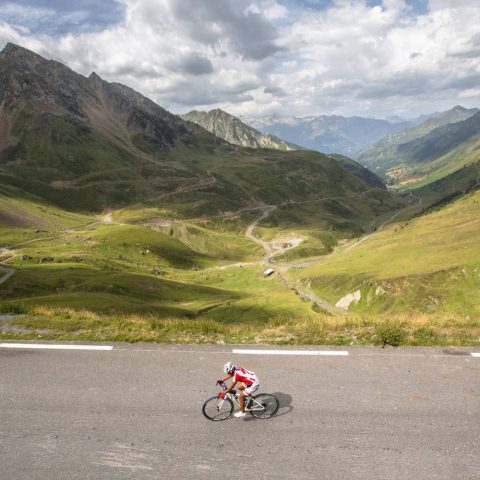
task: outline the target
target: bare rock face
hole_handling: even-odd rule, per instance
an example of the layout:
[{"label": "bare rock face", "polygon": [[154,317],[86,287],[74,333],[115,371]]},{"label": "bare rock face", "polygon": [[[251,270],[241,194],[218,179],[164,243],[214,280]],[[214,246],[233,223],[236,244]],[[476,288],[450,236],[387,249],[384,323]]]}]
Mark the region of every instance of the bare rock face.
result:
[{"label": "bare rock face", "polygon": [[362,295],[360,290],[348,294],[341,298],[335,305],[336,307],[341,308],[345,310],[348,310],[351,304],[354,303],[358,303],[361,299]]},{"label": "bare rock face", "polygon": [[218,137],[223,139],[232,144],[238,145],[251,148],[268,148],[282,150],[294,150],[299,148],[271,135],[265,134],[258,131],[244,123],[237,118],[220,109],[216,109],[209,112],[192,111],[182,116],[183,119],[198,124]]},{"label": "bare rock face", "polygon": [[35,107],[47,112],[59,114],[63,112],[82,117],[83,115],[81,106],[83,101],[94,96],[94,89],[87,79],[60,63],[52,60],[48,60],[22,47],[9,43],[0,54],[0,95],[0,99],[10,111],[16,111],[30,102],[34,103]]},{"label": "bare rock face", "polygon": [[187,126],[179,117],[170,113],[139,93],[118,83],[108,83],[94,73],[87,78],[56,61],[46,59],[22,47],[9,43],[0,53],[0,104],[4,112],[14,116],[27,107],[38,113],[45,113],[55,115],[70,115],[96,129],[115,131],[117,136],[131,136],[141,133],[155,138],[154,143],[159,146],[173,145],[178,137],[189,133]]}]

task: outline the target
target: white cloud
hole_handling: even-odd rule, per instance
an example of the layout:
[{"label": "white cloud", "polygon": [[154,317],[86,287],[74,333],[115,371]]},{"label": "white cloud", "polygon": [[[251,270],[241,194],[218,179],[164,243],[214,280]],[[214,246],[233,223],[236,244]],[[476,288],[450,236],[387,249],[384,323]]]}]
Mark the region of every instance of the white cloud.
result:
[{"label": "white cloud", "polygon": [[273,0],[267,0],[261,3],[263,13],[267,19],[272,20],[277,20],[285,18],[288,14],[288,8],[285,6],[280,4]]},{"label": "white cloud", "polygon": [[403,0],[385,0],[382,6],[371,7],[361,1],[355,2],[338,0],[330,9],[315,12],[310,10],[282,32],[283,43],[295,53],[295,61],[302,67],[276,75],[275,84],[292,93],[285,101],[289,105],[293,104],[304,113],[328,113],[386,115],[420,109],[436,110],[436,105],[455,104],[463,90],[479,83],[478,69],[480,54],[478,28],[480,21],[480,11],[475,1],[465,2],[459,7],[450,2],[432,2],[428,14],[415,17]]},{"label": "white cloud", "polygon": [[[108,80],[124,83],[152,98],[163,106],[174,111],[220,106],[236,114],[286,113],[298,115],[330,113],[382,116],[397,114],[413,115],[449,107],[463,100],[468,107],[480,102],[478,87],[480,80],[480,11],[477,0],[430,0],[427,13],[418,16],[406,0],[384,0],[382,5],[372,6],[365,0],[334,0],[327,9],[307,8],[299,1],[293,9],[291,0],[131,0],[119,0],[124,6],[124,20],[97,31],[72,32],[54,36],[44,32],[31,33],[28,22],[20,23],[22,8],[15,9],[15,1],[9,4],[9,16],[0,12],[0,47],[7,41],[18,43],[43,55],[59,59],[75,70],[87,75],[93,70]],[[37,9],[35,15],[50,14],[49,10]],[[16,12],[16,23],[8,22],[12,12]]]}]

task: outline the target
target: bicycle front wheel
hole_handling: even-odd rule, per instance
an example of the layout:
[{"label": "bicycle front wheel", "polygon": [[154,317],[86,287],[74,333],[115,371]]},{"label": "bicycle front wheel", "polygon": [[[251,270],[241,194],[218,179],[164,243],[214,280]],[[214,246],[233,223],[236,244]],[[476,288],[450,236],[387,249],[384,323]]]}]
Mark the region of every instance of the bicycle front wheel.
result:
[{"label": "bicycle front wheel", "polygon": [[223,399],[219,399],[217,395],[206,400],[202,408],[202,412],[204,416],[210,420],[215,421],[221,421],[226,419],[230,417],[234,409],[233,402],[229,398]]},{"label": "bicycle front wheel", "polygon": [[279,405],[278,399],[273,395],[264,393],[252,397],[252,402],[249,409],[252,416],[263,419],[269,418],[274,415],[278,411]]}]

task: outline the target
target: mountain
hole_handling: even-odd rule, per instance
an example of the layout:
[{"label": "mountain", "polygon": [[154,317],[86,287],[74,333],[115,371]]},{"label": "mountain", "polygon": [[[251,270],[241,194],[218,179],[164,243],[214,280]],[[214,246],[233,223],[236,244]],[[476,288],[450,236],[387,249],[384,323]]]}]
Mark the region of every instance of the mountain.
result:
[{"label": "mountain", "polygon": [[271,135],[262,133],[244,123],[237,118],[220,109],[216,109],[209,112],[195,111],[195,110],[180,116],[185,120],[192,122],[201,126],[218,137],[223,139],[232,144],[253,148],[269,148],[288,151],[300,148]]},{"label": "mountain", "polygon": [[[156,314],[156,321],[146,316],[147,328],[165,335],[149,337],[171,341],[173,337],[158,319],[189,317],[186,322],[171,321],[170,325],[182,329],[182,341],[190,341],[212,323],[191,323],[201,314],[222,325],[251,318],[260,321],[312,312],[312,306],[277,281],[264,281],[261,264],[267,251],[245,234],[256,228],[255,237],[282,248],[292,239],[303,246],[290,253],[297,258],[328,253],[342,240],[356,238],[405,204],[405,200],[391,193],[373,177],[364,176],[354,165],[344,168],[341,161],[311,150],[288,151],[246,148],[230,144],[197,125],[175,116],[139,93],[121,84],[105,82],[96,74],[85,77],[60,64],[9,43],[0,54],[0,262],[8,262],[9,268],[3,267],[0,295],[1,312],[32,313],[36,319],[39,304],[45,307],[55,319],[59,308],[71,309],[61,317],[83,328],[92,320],[78,320],[77,310],[113,314],[91,327],[92,337],[98,340],[97,333],[115,320],[115,312]],[[122,337],[112,326],[112,339],[141,339],[131,332]]]},{"label": "mountain", "polygon": [[391,122],[383,120],[359,117],[325,116],[312,116],[300,118],[291,116],[273,115],[265,117],[241,117],[244,122],[265,133],[271,134],[297,145],[326,153],[337,153],[351,157],[367,146],[388,134],[400,131],[413,124],[406,122]]},{"label": "mountain", "polygon": [[[1,193],[39,198],[71,211],[96,212],[106,209],[140,205],[163,209],[163,213],[172,216],[197,217],[233,212],[249,206],[311,200],[326,197],[341,196],[347,209],[331,202],[316,211],[343,229],[358,231],[367,216],[387,211],[399,203],[384,188],[343,168],[336,160],[316,152],[260,150],[244,149],[219,139],[199,126],[170,113],[134,90],[116,83],[108,83],[95,74],[85,77],[57,62],[45,59],[23,48],[10,44],[0,53],[0,173]],[[298,221],[313,222],[312,217],[303,204],[296,207]],[[279,209],[277,221],[293,217]],[[361,206],[358,201],[360,192],[362,196]],[[355,215],[360,207],[363,214]]]},{"label": "mountain", "polygon": [[180,119],[131,89],[118,84],[105,82],[94,74],[87,78],[74,72],[60,63],[45,59],[23,48],[8,44],[0,54],[0,176],[2,183],[16,186],[67,208],[98,209],[113,203],[124,203],[138,199],[151,188],[147,179],[161,173],[181,177],[185,169],[177,165],[161,166],[160,160],[177,142],[187,142],[193,137],[192,129]]},{"label": "mountain", "polygon": [[433,117],[437,116],[441,114],[441,112],[433,112],[435,113],[425,114],[421,114],[415,117],[407,119],[409,120],[407,121],[411,123],[414,125],[418,125],[425,122],[429,119]]},{"label": "mountain", "polygon": [[389,135],[360,153],[356,158],[363,165],[380,175],[385,175],[390,178],[396,178],[408,176],[413,177],[412,165],[435,160],[446,154],[451,150],[455,148],[475,134],[477,122],[473,117],[478,113],[478,109],[467,109],[457,106],[448,111],[432,116],[418,126],[404,130],[396,134]]},{"label": "mountain", "polygon": [[[45,59],[11,43],[0,54],[0,213],[1,313],[24,314],[2,322],[0,336],[82,340],[189,342],[311,342],[357,343],[378,339],[378,318],[369,314],[385,312],[387,319],[403,312],[413,335],[431,336],[431,330],[411,316],[411,312],[423,312],[428,304],[431,315],[426,321],[435,321],[437,313],[454,314],[460,328],[468,328],[465,318],[478,314],[478,209],[479,163],[472,162],[423,188],[428,201],[418,203],[414,195],[394,195],[377,176],[349,158],[306,150],[285,151],[232,145],[201,127],[172,114],[128,86],[103,81],[98,75],[82,76],[58,62]],[[306,301],[316,293],[333,302],[358,289],[363,294],[356,311],[365,315],[338,322],[317,313],[323,303]],[[432,144],[444,155],[470,144],[472,159],[475,154],[474,116],[471,120],[472,135],[458,144],[441,145],[445,132]],[[266,254],[275,264],[276,274],[267,278],[262,275]],[[444,343],[445,316],[437,328]],[[445,207],[453,190],[460,197]],[[455,338],[471,340],[462,329]],[[411,151],[422,152],[421,145],[414,145]]]},{"label": "mountain", "polygon": [[374,186],[378,188],[383,188],[384,184],[381,178],[357,162],[347,157],[341,155],[335,154],[330,154],[329,157],[335,159],[344,169],[353,173],[366,181],[369,185]]}]

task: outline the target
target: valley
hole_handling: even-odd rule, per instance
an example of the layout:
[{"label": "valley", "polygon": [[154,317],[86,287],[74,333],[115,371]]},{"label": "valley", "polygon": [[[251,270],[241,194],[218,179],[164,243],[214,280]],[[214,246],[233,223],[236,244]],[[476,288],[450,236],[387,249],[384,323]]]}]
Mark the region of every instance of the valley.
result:
[{"label": "valley", "polygon": [[[477,156],[477,111],[456,108],[448,114],[427,119],[428,125],[409,126],[410,152],[425,153],[425,171],[394,155],[377,175],[358,162],[336,153],[328,155],[266,137],[224,112],[215,111],[211,131],[225,135],[222,139],[200,126],[176,116],[126,86],[104,81],[95,73],[86,78],[61,65],[10,43],[0,54],[1,113],[0,136],[0,336],[4,338],[205,343],[480,345],[479,274],[479,166]],[[392,167],[407,173],[408,183],[386,187],[382,179]],[[362,135],[358,117],[350,122],[335,120]],[[402,133],[391,133],[372,150],[374,156],[389,138],[406,138]],[[370,122],[384,132],[400,129],[384,122]]]}]

